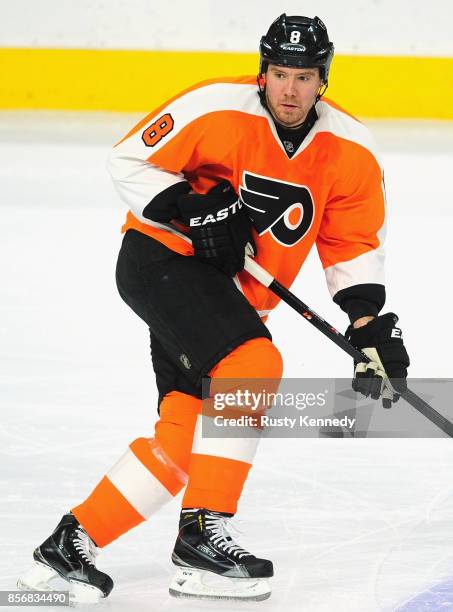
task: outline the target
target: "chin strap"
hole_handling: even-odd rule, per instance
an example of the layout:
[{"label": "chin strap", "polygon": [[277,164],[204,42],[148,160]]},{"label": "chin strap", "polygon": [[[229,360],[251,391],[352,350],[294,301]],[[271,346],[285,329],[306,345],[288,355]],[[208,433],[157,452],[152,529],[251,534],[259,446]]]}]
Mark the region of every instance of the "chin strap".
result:
[{"label": "chin strap", "polygon": [[325,93],[328,87],[328,82],[325,82],[323,85],[322,91],[321,92],[321,88],[316,97],[316,98],[315,105]]}]

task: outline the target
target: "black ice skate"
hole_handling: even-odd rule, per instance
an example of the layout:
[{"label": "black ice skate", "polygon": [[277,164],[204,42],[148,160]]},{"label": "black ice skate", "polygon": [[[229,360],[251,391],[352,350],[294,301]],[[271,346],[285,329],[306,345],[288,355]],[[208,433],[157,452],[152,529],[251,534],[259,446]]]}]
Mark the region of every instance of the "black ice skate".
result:
[{"label": "black ice skate", "polygon": [[19,589],[37,591],[49,591],[53,590],[48,584],[50,580],[59,576],[70,584],[70,602],[79,603],[96,603],[103,597],[107,597],[113,588],[113,581],[108,575],[98,570],[95,565],[95,558],[98,551],[95,544],[78,522],[74,515],[67,513],[62,519],[50,537],[43,542],[33,553],[34,567],[20,578],[17,585]]},{"label": "black ice skate", "polygon": [[202,509],[184,509],[181,513],[179,532],[172,555],[172,562],[179,567],[168,592],[175,597],[194,597],[208,599],[264,600],[270,596],[271,590],[266,579],[273,576],[273,565],[271,561],[258,558],[242,548],[234,541],[229,532],[228,519],[233,515]]}]

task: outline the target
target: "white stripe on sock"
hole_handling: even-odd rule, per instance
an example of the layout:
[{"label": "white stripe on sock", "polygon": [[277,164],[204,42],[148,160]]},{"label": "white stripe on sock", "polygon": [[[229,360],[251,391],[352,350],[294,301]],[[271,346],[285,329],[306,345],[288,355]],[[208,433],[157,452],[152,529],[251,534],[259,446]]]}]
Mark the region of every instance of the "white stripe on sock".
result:
[{"label": "white stripe on sock", "polygon": [[158,509],[173,498],[169,492],[138,459],[130,449],[129,449],[112,468],[107,474],[107,477],[112,483],[128,501],[146,520]]},{"label": "white stripe on sock", "polygon": [[[203,422],[210,420],[212,424],[213,418],[205,415],[198,415],[193,441],[192,453],[204,454],[226,458],[252,464],[260,438],[260,432],[252,428],[246,428],[246,434],[251,437],[242,438],[202,437]],[[215,431],[215,428],[210,424],[209,431]]]}]

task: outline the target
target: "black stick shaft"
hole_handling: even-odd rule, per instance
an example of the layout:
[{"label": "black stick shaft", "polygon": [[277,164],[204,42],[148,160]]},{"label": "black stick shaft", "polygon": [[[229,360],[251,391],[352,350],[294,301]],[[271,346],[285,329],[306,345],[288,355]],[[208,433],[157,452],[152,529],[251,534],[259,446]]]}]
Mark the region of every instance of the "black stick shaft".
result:
[{"label": "black stick shaft", "polygon": [[310,323],[351,356],[354,360],[368,363],[371,359],[364,353],[350,344],[350,342],[337,330],[296,296],[274,279],[268,288],[300,314]]}]

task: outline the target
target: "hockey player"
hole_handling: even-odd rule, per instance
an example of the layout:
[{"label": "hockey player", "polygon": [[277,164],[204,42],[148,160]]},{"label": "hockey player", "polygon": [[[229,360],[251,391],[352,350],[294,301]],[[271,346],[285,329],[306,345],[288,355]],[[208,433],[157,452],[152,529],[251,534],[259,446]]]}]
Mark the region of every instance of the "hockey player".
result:
[{"label": "hockey player", "polygon": [[[282,361],[264,321],[279,300],[243,270],[246,251],[284,285],[291,286],[313,244],[317,247],[332,298],[349,317],[349,340],[372,358],[371,364],[356,364],[354,387],[365,394],[392,402],[404,388],[409,361],[394,314],[379,315],[385,300],[382,247],[385,217],[385,201],[382,166],[370,133],[360,122],[325,97],[334,49],[322,20],[282,14],[261,39],[258,89],[254,77],[215,80],[199,84],[166,102],[137,125],[115,147],[108,165],[119,195],[129,208],[117,268],[117,285],[122,298],[149,326],[153,364],[159,393],[159,414],[154,437],[137,439],[83,502],[65,515],[51,536],[34,551],[35,568],[19,582],[22,588],[46,588],[50,578],[58,574],[75,585],[78,597],[85,592],[85,600],[109,595],[113,580],[95,567],[95,552],[145,520],[185,487],[179,528],[172,559],[178,570],[169,592],[174,595],[263,599],[271,595],[267,579],[273,575],[273,564],[241,548],[233,539],[227,522],[235,512],[256,448],[256,438],[208,439],[200,435],[201,379],[209,376],[213,388],[223,379],[281,379]],[[206,573],[222,577],[226,584],[218,590],[202,582]]]}]

